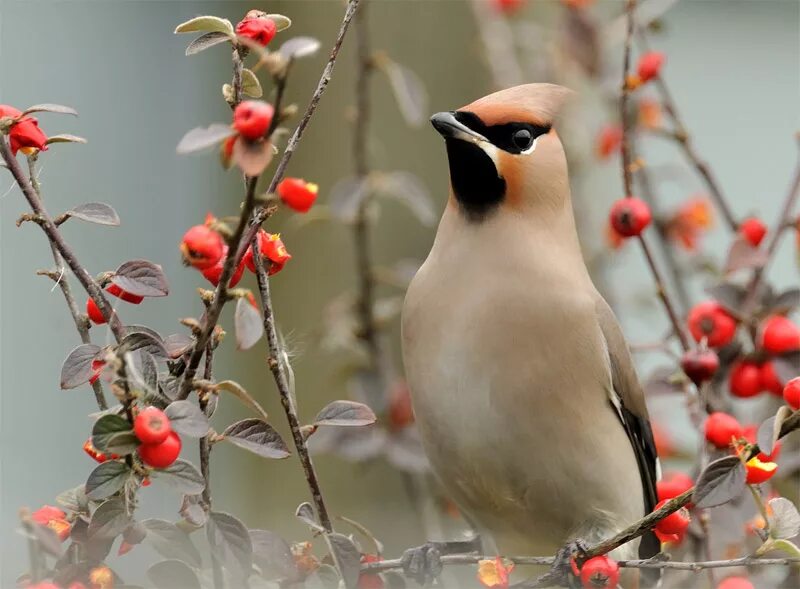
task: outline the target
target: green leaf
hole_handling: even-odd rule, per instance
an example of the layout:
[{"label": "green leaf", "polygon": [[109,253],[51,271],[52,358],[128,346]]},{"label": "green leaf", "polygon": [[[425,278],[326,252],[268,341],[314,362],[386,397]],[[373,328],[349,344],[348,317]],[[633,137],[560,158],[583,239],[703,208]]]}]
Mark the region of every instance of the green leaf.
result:
[{"label": "green leaf", "polygon": [[307,502],[303,502],[297,507],[295,515],[315,532],[324,533],[325,529],[318,521],[312,506]]},{"label": "green leaf", "polygon": [[62,105],[44,103],[46,104],[39,104],[29,107],[23,112],[23,116],[37,112],[49,112],[59,114],[67,114],[75,116],[79,116],[76,110],[70,107]]},{"label": "green leaf", "polygon": [[164,469],[154,471],[154,475],[178,492],[189,495],[195,495],[201,493],[205,487],[205,483],[201,474],[194,465],[187,461],[182,459],[177,459],[172,465]]},{"label": "green leaf", "polygon": [[111,281],[125,291],[132,294],[147,297],[161,297],[169,294],[169,287],[165,275],[161,266],[147,260],[133,260],[124,263],[118,267],[111,279]]},{"label": "green leaf", "polygon": [[235,36],[234,28],[229,20],[213,16],[207,15],[193,18],[177,26],[175,30],[176,34],[180,33],[199,32],[221,32],[232,38]]},{"label": "green leaf", "polygon": [[275,13],[277,14],[267,14],[266,17],[274,22],[276,26],[277,32],[280,32],[287,29],[291,26],[292,22],[290,18],[284,15]]},{"label": "green leaf", "polygon": [[103,416],[96,421],[92,430],[92,444],[100,451],[114,454],[125,455],[132,453],[139,446],[139,441],[133,433],[131,425],[126,419],[118,415],[111,414]]},{"label": "green leaf", "polygon": [[338,400],[332,402],[321,410],[314,420],[314,425],[345,426],[363,426],[375,423],[376,418],[373,412],[367,405],[356,402],[344,400]]},{"label": "green leaf", "polygon": [[86,144],[87,140],[84,138],[75,135],[69,134],[59,134],[47,137],[46,145],[61,143],[77,143]]},{"label": "green leaf", "polygon": [[345,586],[349,589],[357,586],[360,573],[360,562],[361,556],[360,552],[351,539],[342,534],[337,533],[325,534],[325,537],[331,554],[344,581]]},{"label": "green leaf", "polygon": [[226,380],[220,382],[215,385],[215,390],[220,391],[225,391],[229,392],[235,396],[244,404],[258,414],[264,422],[269,420],[267,413],[249,393],[237,382],[230,380]]},{"label": "green leaf", "polygon": [[247,95],[254,98],[259,98],[264,94],[259,81],[255,74],[250,69],[244,68],[242,71],[242,92]]},{"label": "green leaf", "polygon": [[242,350],[246,350],[252,348],[260,339],[264,333],[263,322],[260,313],[250,303],[246,298],[239,298],[236,305],[234,320],[237,349]]},{"label": "green leaf", "polygon": [[260,568],[264,577],[268,579],[281,579],[294,580],[299,573],[289,545],[285,540],[272,531],[254,529],[249,531],[253,548],[254,563]]},{"label": "green leaf", "polygon": [[760,425],[757,431],[756,441],[761,451],[767,455],[771,454],[778,439],[783,422],[792,414],[792,409],[783,404],[778,410],[775,416],[769,418]]},{"label": "green leaf", "polygon": [[207,532],[209,543],[212,548],[212,558],[219,558],[229,571],[236,573],[239,578],[247,579],[252,571],[252,564],[253,548],[249,533],[243,523],[230,514],[211,511],[207,525]]},{"label": "green leaf", "polygon": [[207,435],[210,428],[208,420],[199,407],[186,400],[179,400],[169,404],[165,411],[173,430],[182,435],[198,438]]},{"label": "green leaf", "polygon": [[245,175],[253,177],[259,176],[267,167],[272,160],[275,152],[271,143],[264,141],[257,141],[253,142],[239,140],[234,142],[232,160],[240,169]]},{"label": "green leaf", "polygon": [[296,59],[312,55],[318,51],[321,45],[317,39],[311,37],[301,36],[290,39],[283,43],[279,49],[279,53],[286,59]]},{"label": "green leaf", "polygon": [[211,47],[231,40],[231,37],[227,33],[220,31],[213,31],[204,34],[192,41],[187,47],[185,54],[188,56],[194,55]]},{"label": "green leaf", "polygon": [[195,572],[188,566],[182,562],[177,560],[166,560],[155,564],[147,571],[147,575],[154,586],[158,589],[201,589],[201,585]]},{"label": "green leaf", "polygon": [[700,509],[718,506],[728,502],[739,496],[745,488],[746,474],[745,468],[738,456],[727,456],[711,462],[701,473],[696,482],[692,500],[695,506]]},{"label": "green leaf", "polygon": [[104,499],[112,495],[121,489],[125,484],[131,473],[130,469],[124,462],[118,461],[108,461],[97,466],[90,474],[85,486],[85,491],[88,498],[94,500]]},{"label": "green leaf", "polygon": [[[771,515],[769,515],[769,524],[770,536],[776,539],[790,539],[800,534],[800,515],[796,506],[788,499],[781,497],[770,499],[768,505],[771,509]],[[770,513],[769,508],[766,512]]]},{"label": "green leaf", "polygon": [[281,459],[290,456],[288,448],[276,430],[262,420],[251,418],[234,423],[222,433],[223,439],[238,446],[266,458]]},{"label": "green leaf", "polygon": [[112,539],[124,532],[131,522],[131,518],[123,500],[117,497],[106,501],[99,506],[93,514],[89,525],[88,534],[90,538],[108,539]]},{"label": "green leaf", "polygon": [[236,134],[236,131],[229,125],[215,123],[205,128],[198,127],[189,131],[180,141],[176,149],[178,154],[188,154],[207,149],[215,146],[221,143],[226,139]]},{"label": "green leaf", "polygon": [[88,511],[88,500],[85,491],[85,485],[80,485],[78,486],[60,493],[56,498],[56,502],[67,511],[74,513]]},{"label": "green leaf", "polygon": [[198,568],[202,565],[201,555],[187,534],[171,522],[159,519],[148,519],[141,522],[147,533],[144,541],[152,546],[161,556],[167,559],[176,559]]},{"label": "green leaf", "polygon": [[92,202],[79,205],[65,212],[69,216],[93,223],[98,224],[116,226],[120,225],[120,218],[114,209],[110,205],[99,202]]},{"label": "green leaf", "polygon": [[775,540],[772,546],[774,550],[779,550],[793,557],[800,558],[800,548],[792,542],[785,539]]},{"label": "green leaf", "polygon": [[60,379],[60,388],[65,390],[75,388],[89,381],[93,373],[92,366],[92,362],[101,349],[99,346],[92,344],[82,344],[72,350],[62,364]]}]

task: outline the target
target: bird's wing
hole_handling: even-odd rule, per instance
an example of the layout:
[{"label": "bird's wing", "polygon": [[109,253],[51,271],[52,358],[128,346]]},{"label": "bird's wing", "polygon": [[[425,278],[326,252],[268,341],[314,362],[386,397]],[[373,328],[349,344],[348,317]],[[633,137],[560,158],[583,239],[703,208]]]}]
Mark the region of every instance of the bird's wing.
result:
[{"label": "bird's wing", "polygon": [[[612,403],[629,438],[639,467],[645,499],[645,513],[650,513],[657,503],[656,480],[657,482],[658,458],[643,391],[634,368],[630,352],[616,317],[606,301],[598,295],[596,303],[597,318],[606,342],[610,363],[614,398]],[[648,558],[660,552],[660,544],[654,534],[644,536],[640,545],[640,557]]]}]

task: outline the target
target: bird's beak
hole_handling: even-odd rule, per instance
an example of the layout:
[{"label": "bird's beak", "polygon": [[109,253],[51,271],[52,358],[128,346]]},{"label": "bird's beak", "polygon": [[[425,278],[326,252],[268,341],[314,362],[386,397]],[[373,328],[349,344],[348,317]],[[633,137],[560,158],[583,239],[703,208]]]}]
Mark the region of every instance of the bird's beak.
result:
[{"label": "bird's beak", "polygon": [[474,143],[484,142],[488,142],[487,138],[471,129],[459,121],[455,117],[455,113],[450,111],[437,113],[431,117],[430,121],[435,129],[446,139],[452,138]]}]

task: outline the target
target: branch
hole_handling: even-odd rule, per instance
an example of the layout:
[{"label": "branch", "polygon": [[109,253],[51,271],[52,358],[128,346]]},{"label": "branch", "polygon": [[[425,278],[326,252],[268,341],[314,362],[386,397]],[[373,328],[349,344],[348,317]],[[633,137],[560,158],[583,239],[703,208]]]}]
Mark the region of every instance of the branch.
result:
[{"label": "branch", "polygon": [[[622,142],[622,162],[623,180],[626,197],[632,197],[633,193],[632,163],[631,146],[630,142],[631,128],[627,105],[631,87],[629,83],[629,76],[631,57],[631,49],[634,30],[636,0],[627,0],[626,8],[627,18],[627,33],[624,46],[623,69],[623,77],[620,100],[620,113],[623,131]],[[659,297],[666,311],[675,332],[679,339],[682,348],[685,352],[690,349],[690,343],[679,317],[666,289],[664,280],[657,266],[653,255],[642,234],[637,236],[646,260],[654,279]]]},{"label": "branch", "polygon": [[40,197],[24,173],[19,163],[12,153],[6,137],[0,137],[0,155],[23,193],[31,208],[40,219],[39,225],[45,233],[51,245],[61,256],[70,268],[86,291],[96,304],[102,315],[106,320],[117,342],[121,341],[125,335],[125,330],[96,281],[79,262],[74,252],[64,240],[44,206]]}]

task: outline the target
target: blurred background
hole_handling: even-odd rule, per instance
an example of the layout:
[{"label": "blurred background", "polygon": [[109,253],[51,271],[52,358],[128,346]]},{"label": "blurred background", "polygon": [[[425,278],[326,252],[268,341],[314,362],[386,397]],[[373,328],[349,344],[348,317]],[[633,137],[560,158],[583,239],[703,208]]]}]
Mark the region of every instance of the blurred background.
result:
[{"label": "blurred background", "polygon": [[[171,284],[170,296],[120,308],[124,322],[146,324],[165,334],[183,331],[177,320],[203,311],[195,289],[205,285],[198,273],[182,267],[177,246],[184,231],[211,211],[220,216],[236,214],[242,191],[237,173],[222,170],[214,153],[179,158],[174,147],[188,129],[231,117],[219,89],[230,77],[230,52],[219,47],[185,58],[186,37],[171,34],[177,24],[199,14],[215,14],[236,22],[252,7],[291,16],[294,26],[281,36],[309,35],[322,41],[320,52],[295,64],[289,83],[288,101],[306,107],[340,23],[344,4],[335,0],[257,2],[1,0],[0,5],[0,102],[19,107],[49,101],[77,108],[80,118],[43,114],[39,122],[47,133],[73,133],[88,138],[88,145],[55,145],[41,159],[41,182],[49,211],[55,214],[87,200],[113,204],[123,220],[118,228],[67,222],[62,231],[92,273],[113,269],[126,259],[145,258],[162,264]],[[425,122],[430,113],[457,108],[509,82],[556,81],[580,92],[561,130],[572,162],[574,200],[583,243],[598,285],[611,300],[633,345],[659,340],[668,327],[640,252],[632,243],[615,251],[606,240],[606,210],[622,193],[618,156],[597,157],[597,141],[603,127],[617,122],[614,94],[619,85],[622,39],[621,2],[598,2],[584,8],[554,0],[530,0],[507,12],[493,2],[368,0],[370,45],[402,69],[376,70],[372,77],[368,159],[371,170],[412,173],[419,193],[415,199],[375,198],[368,241],[379,285],[377,318],[387,327],[380,342],[390,391],[402,391],[396,314],[406,280],[428,252],[449,185],[442,139]],[[648,43],[668,56],[663,72],[699,152],[710,163],[737,215],[755,214],[773,224],[798,156],[794,138],[800,112],[800,5],[795,0],[644,2],[659,24]],[[26,549],[16,532],[18,508],[52,504],[57,493],[83,482],[93,463],[80,449],[90,429],[94,400],[88,387],[60,392],[57,379],[62,360],[79,341],[60,293],[34,271],[53,265],[47,243],[35,225],[13,225],[26,206],[7,173],[0,180],[0,585],[9,586],[24,568]],[[269,231],[279,231],[294,259],[272,282],[277,317],[293,359],[301,417],[309,421],[331,399],[364,396],[364,357],[340,334],[357,282],[353,227],[335,206],[347,191],[340,181],[353,175],[352,137],[357,56],[353,34],[347,40],[329,88],[288,171],[320,184],[320,208],[303,220],[282,212],[269,223]],[[385,542],[389,556],[434,536],[457,537],[465,525],[434,490],[412,435],[387,419],[401,410],[382,405],[379,437],[361,454],[330,435],[321,436],[315,458],[329,510],[361,522]],[[212,455],[214,508],[236,514],[251,527],[273,530],[289,540],[306,540],[309,531],[292,513],[309,496],[297,460],[270,461],[222,444]],[[653,171],[665,220],[691,199],[701,198],[706,188],[671,142],[644,136],[638,149]],[[262,346],[238,353],[231,338],[219,349],[216,377],[236,379],[258,398],[286,438],[287,431]],[[680,396],[652,398],[651,410],[678,455],[696,449]],[[719,266],[730,239],[718,216],[693,250],[669,242],[679,266],[700,269],[710,257]],[[787,237],[769,273],[777,288],[798,284],[795,240]],[[143,492],[142,513],[175,519],[180,498],[155,484]],[[483,33],[501,31],[517,62],[491,60]],[[121,559],[117,570],[137,578],[139,565],[154,557],[145,547]],[[712,278],[700,270],[688,283],[688,301],[697,302]],[[247,414],[230,401],[213,418],[219,428]],[[642,376],[664,363],[658,355],[638,354]],[[223,315],[222,326],[233,333],[232,306]],[[108,337],[103,327],[92,329],[94,342],[103,343]],[[250,274],[242,285],[256,288]]]}]

